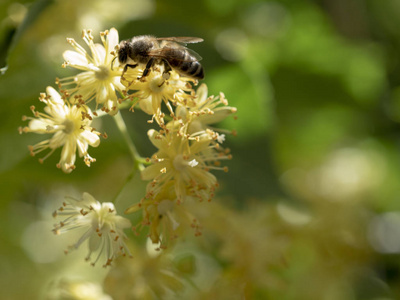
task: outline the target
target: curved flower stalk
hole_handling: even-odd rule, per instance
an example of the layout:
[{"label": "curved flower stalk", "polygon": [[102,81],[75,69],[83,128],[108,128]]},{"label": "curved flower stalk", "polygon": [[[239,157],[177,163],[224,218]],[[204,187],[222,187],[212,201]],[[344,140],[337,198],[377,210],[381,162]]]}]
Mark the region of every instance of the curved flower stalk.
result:
[{"label": "curved flower stalk", "polygon": [[58,210],[53,213],[53,217],[65,217],[65,219],[54,225],[53,232],[58,235],[74,229],[80,228],[84,229],[84,234],[79,239],[70,249],[77,249],[85,240],[89,240],[89,253],[85,260],[91,260],[91,255],[96,253],[96,257],[92,262],[93,266],[101,258],[105,258],[104,267],[110,265],[113,260],[120,255],[125,256],[126,254],[131,255],[124,241],[126,237],[122,229],[129,228],[131,224],[129,220],[118,215],[113,204],[109,202],[103,203],[98,202],[94,197],[87,193],[83,193],[81,200],[70,197],[66,197],[66,201]]},{"label": "curved flower stalk", "polygon": [[134,91],[127,97],[134,101],[131,110],[133,110],[135,105],[139,103],[140,108],[149,115],[153,115],[153,117],[162,128],[164,124],[164,114],[161,109],[162,103],[165,103],[172,117],[174,114],[171,103],[174,105],[193,106],[195,105],[194,98],[194,91],[191,85],[196,84],[196,80],[188,77],[183,77],[173,70],[170,72],[169,76],[163,75],[164,67],[161,65],[156,65],[146,77],[142,77],[144,69],[143,67],[139,66],[135,68],[128,68],[122,77],[121,81],[128,91]]},{"label": "curved flower stalk", "polygon": [[112,65],[112,61],[114,57],[111,53],[119,42],[118,31],[114,28],[100,33],[102,44],[94,44],[91,30],[83,30],[82,37],[86,44],[90,50],[90,54],[72,38],[67,38],[68,43],[73,47],[75,51],[69,50],[65,51],[63,55],[65,60],[63,67],[71,67],[83,71],[75,76],[57,79],[57,83],[70,94],[74,94],[74,99],[82,104],[87,103],[95,99],[96,103],[96,110],[98,105],[102,105],[102,110],[114,116],[118,111],[119,99],[116,92],[122,93],[123,87],[120,81],[122,70],[117,64]]},{"label": "curved flower stalk", "polygon": [[133,229],[137,235],[146,227],[149,227],[149,231],[148,236],[153,244],[159,244],[159,249],[164,249],[171,245],[178,237],[183,235],[187,228],[192,228],[194,231],[194,236],[201,236],[201,227],[197,219],[190,211],[190,206],[186,202],[178,204],[173,182],[171,181],[166,185],[162,191],[153,198],[144,198],[139,202],[126,209],[125,214],[134,213],[140,211],[142,212],[142,216],[141,220],[137,225],[133,226]]},{"label": "curved flower stalk", "polygon": [[88,167],[89,165],[96,160],[87,153],[89,145],[96,148],[100,142],[99,133],[90,126],[92,121],[91,112],[87,106],[81,105],[74,105],[70,103],[65,93],[61,96],[53,87],[47,87],[46,92],[40,95],[39,100],[45,104],[44,113],[36,111],[34,106],[30,107],[35,117],[23,117],[23,120],[30,120],[29,125],[19,129],[20,133],[25,132],[32,132],[40,134],[53,134],[52,137],[29,147],[32,156],[33,156],[47,149],[51,149],[49,153],[38,161],[42,162],[54,152],[58,148],[62,147],[61,157],[57,167],[62,169],[66,173],[72,172],[75,168],[76,153],[77,149],[80,157],[84,157],[84,161]]},{"label": "curved flower stalk", "polygon": [[152,180],[147,187],[147,198],[152,198],[159,194],[168,186],[172,181],[178,203],[184,201],[187,196],[193,196],[197,198],[201,201],[206,200],[210,200],[214,195],[214,190],[218,186],[216,177],[209,171],[213,169],[227,171],[227,167],[220,167],[220,160],[230,159],[231,155],[219,150],[218,144],[214,143],[212,139],[208,137],[192,141],[182,136],[177,132],[168,130],[164,131],[156,131],[152,129],[148,131],[149,139],[158,150],[149,160],[152,164],[143,170],[141,174],[143,180]]}]

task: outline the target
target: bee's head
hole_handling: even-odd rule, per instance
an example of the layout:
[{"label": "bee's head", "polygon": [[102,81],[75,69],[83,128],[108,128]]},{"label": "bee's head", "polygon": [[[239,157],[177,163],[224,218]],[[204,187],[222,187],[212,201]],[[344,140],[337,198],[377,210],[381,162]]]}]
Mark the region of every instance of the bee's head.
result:
[{"label": "bee's head", "polygon": [[118,46],[117,53],[118,60],[121,66],[127,63],[129,59],[139,63],[145,63],[147,58],[147,54],[150,49],[154,47],[154,42],[151,40],[149,40],[150,36],[138,36],[129,40],[125,40],[120,42]]},{"label": "bee's head", "polygon": [[125,41],[121,41],[119,45],[118,54],[118,59],[120,63],[121,64],[125,64],[129,56],[130,49],[129,44],[129,42]]}]

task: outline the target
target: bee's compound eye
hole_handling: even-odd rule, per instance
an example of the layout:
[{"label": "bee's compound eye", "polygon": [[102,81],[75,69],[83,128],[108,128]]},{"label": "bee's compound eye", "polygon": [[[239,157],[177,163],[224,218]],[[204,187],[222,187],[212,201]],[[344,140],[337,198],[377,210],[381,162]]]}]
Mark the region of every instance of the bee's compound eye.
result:
[{"label": "bee's compound eye", "polygon": [[125,48],[121,48],[118,53],[118,59],[121,64],[125,63],[127,60],[127,52]]}]

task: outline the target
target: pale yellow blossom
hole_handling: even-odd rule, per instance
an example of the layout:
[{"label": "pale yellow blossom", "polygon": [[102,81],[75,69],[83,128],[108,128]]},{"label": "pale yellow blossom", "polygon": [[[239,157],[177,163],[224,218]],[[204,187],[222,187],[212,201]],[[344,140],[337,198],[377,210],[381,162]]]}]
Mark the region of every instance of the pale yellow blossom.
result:
[{"label": "pale yellow blossom", "polygon": [[87,103],[94,99],[98,105],[102,105],[104,111],[112,115],[118,112],[119,99],[118,94],[122,94],[123,87],[120,82],[120,77],[122,73],[122,69],[116,64],[112,64],[114,56],[111,54],[115,47],[119,42],[118,31],[114,28],[100,33],[102,44],[94,44],[94,39],[90,30],[83,30],[82,37],[90,50],[90,54],[73,39],[69,38],[66,40],[71,44],[75,51],[69,50],[65,51],[63,55],[65,60],[63,67],[71,67],[83,71],[77,75],[57,80],[59,85],[67,90],[69,94],[73,94],[76,101]]},{"label": "pale yellow blossom", "polygon": [[31,132],[41,134],[52,134],[52,137],[29,147],[32,156],[33,156],[47,149],[51,150],[45,157],[40,159],[41,163],[58,148],[62,147],[61,157],[57,167],[61,168],[64,172],[69,173],[75,168],[76,152],[77,150],[80,157],[84,157],[85,163],[90,167],[90,163],[96,161],[88,153],[88,146],[97,147],[100,142],[99,133],[90,126],[92,121],[89,108],[83,105],[74,105],[69,102],[65,95],[61,96],[53,87],[46,87],[47,94],[43,93],[40,96],[40,101],[46,104],[43,113],[36,111],[34,106],[31,107],[35,117],[24,117],[24,119],[30,119],[29,126],[20,129],[20,132]]},{"label": "pale yellow blossom", "polygon": [[204,135],[208,135],[222,145],[225,139],[225,134],[231,134],[234,132],[213,127],[213,125],[222,121],[229,116],[237,112],[237,108],[229,106],[224,94],[222,92],[217,96],[208,96],[208,89],[206,84],[202,84],[197,88],[194,100],[194,105],[190,107],[180,105],[176,107],[175,114],[176,117],[174,122],[169,122],[169,127],[177,127],[182,135],[186,135],[191,138],[195,138]]},{"label": "pale yellow blossom", "polygon": [[84,229],[84,233],[79,239],[70,249],[77,249],[84,241],[89,240],[89,253],[85,260],[91,260],[91,255],[95,253],[96,257],[92,262],[93,265],[101,258],[105,259],[103,267],[109,265],[115,258],[121,255],[125,256],[126,254],[131,255],[124,241],[126,237],[123,230],[131,225],[129,220],[118,215],[112,202],[101,203],[88,193],[83,193],[81,200],[70,197],[66,197],[66,202],[52,215],[55,217],[63,217],[65,218],[54,226],[53,232],[57,235],[71,230],[80,228]]},{"label": "pale yellow blossom", "polygon": [[163,131],[162,133],[154,130],[149,130],[148,135],[150,140],[158,150],[151,158],[152,164],[142,171],[142,178],[145,180],[153,180],[148,184],[147,197],[150,198],[159,193],[171,182],[173,182],[176,196],[178,202],[183,201],[188,195],[197,197],[200,200],[211,200],[217,185],[217,179],[210,171],[214,169],[227,171],[227,167],[220,167],[220,160],[229,159],[232,157],[223,151],[219,150],[218,144],[214,143],[211,138],[204,138],[192,141],[174,131]]},{"label": "pale yellow blossom", "polygon": [[188,77],[183,77],[173,70],[169,73],[169,77],[163,74],[164,67],[161,65],[155,65],[148,75],[142,78],[142,76],[144,69],[141,65],[134,68],[128,68],[124,74],[121,81],[129,91],[134,91],[128,95],[133,101],[132,110],[137,102],[141,109],[148,114],[153,115],[155,120],[162,126],[164,122],[163,118],[164,114],[161,109],[161,106],[164,101],[171,115],[174,114],[171,104],[176,105],[193,106],[194,92],[192,86],[196,81]]}]

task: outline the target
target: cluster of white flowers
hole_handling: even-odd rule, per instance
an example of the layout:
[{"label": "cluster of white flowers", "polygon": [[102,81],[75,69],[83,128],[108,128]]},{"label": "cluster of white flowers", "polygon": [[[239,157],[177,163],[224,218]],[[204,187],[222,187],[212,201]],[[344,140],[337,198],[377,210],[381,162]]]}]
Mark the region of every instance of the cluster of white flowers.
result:
[{"label": "cluster of white flowers", "polygon": [[[160,248],[166,247],[169,241],[182,233],[185,226],[193,228],[196,236],[201,234],[201,227],[186,202],[210,201],[214,195],[218,182],[212,170],[228,170],[226,166],[220,165],[222,160],[232,159],[229,150],[222,147],[226,135],[234,132],[211,127],[236,112],[236,108],[230,107],[222,92],[217,97],[209,96],[206,84],[201,84],[196,91],[197,80],[189,76],[184,76],[172,68],[165,77],[165,65],[155,62],[148,74],[143,75],[146,65],[139,65],[134,68],[126,68],[118,63],[119,39],[117,30],[113,28],[99,34],[102,44],[96,44],[90,30],[84,30],[82,36],[87,48],[83,47],[73,39],[66,39],[73,49],[65,51],[63,67],[70,67],[80,71],[77,75],[55,80],[60,92],[49,86],[39,99],[46,105],[42,114],[32,107],[34,116],[22,118],[30,121],[28,126],[20,128],[20,132],[29,132],[52,135],[52,137],[29,147],[32,156],[48,148],[49,152],[41,162],[57,149],[62,147],[61,158],[57,166],[67,173],[75,169],[76,151],[88,166],[96,160],[87,154],[89,146],[99,147],[101,134],[90,126],[93,119],[108,116],[121,120],[119,110],[128,108],[133,112],[136,107],[151,116],[149,122],[156,121],[160,129],[148,130],[148,137],[157,150],[150,158],[133,157],[135,162],[141,161],[140,168],[142,179],[148,181],[147,190],[142,199],[133,201],[133,205],[126,209],[125,213],[142,212],[142,219],[133,229],[137,234],[144,226],[149,226],[149,237],[153,243],[160,244]],[[88,261],[95,252],[94,263],[105,256],[104,266],[109,265],[114,258],[120,255],[130,254],[124,241],[125,235],[122,229],[130,227],[130,221],[117,215],[114,206],[111,202],[101,203],[85,192],[80,201],[69,197],[60,209],[53,216],[65,218],[55,225],[54,232],[58,234],[77,228],[86,228],[85,234],[71,247],[78,248],[85,240],[89,240],[89,250]],[[162,110],[167,107],[167,114]]]}]

